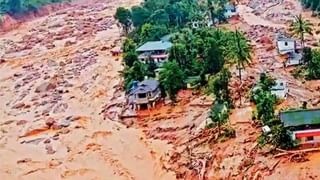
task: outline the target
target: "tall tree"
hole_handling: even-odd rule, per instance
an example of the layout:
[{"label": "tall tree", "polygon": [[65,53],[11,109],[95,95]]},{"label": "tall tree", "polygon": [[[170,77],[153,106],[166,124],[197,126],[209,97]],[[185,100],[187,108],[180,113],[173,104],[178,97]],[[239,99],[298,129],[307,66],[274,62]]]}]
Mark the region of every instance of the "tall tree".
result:
[{"label": "tall tree", "polygon": [[132,22],[135,27],[139,27],[141,26],[146,22],[150,15],[150,12],[146,9],[140,6],[135,6],[131,8],[132,16]]},{"label": "tall tree", "polygon": [[215,40],[213,39],[211,39],[210,43],[209,41],[209,46],[206,51],[206,55],[204,63],[204,68],[206,73],[214,74],[219,72],[222,68],[225,62],[222,52],[222,51]]},{"label": "tall tree", "polygon": [[187,59],[188,61],[188,56],[185,44],[179,43],[175,43],[171,48],[169,54],[169,60],[171,61],[175,60],[182,69],[187,68],[187,63],[188,65]]},{"label": "tall tree", "polygon": [[146,23],[141,27],[140,38],[141,43],[145,43],[147,41],[153,41],[158,40],[162,37],[168,33],[168,28],[164,25],[155,25],[148,23]]},{"label": "tall tree", "polygon": [[147,68],[145,64],[140,62],[141,61],[135,61],[132,67],[126,67],[124,70],[122,75],[123,75],[125,81],[124,84],[126,90],[129,90],[131,87],[133,81],[142,81],[145,77],[147,74]]},{"label": "tall tree", "polygon": [[131,22],[131,14],[130,10],[123,7],[118,7],[120,8],[117,8],[115,16],[116,20],[117,19],[121,25],[125,33],[128,34],[129,31],[132,23]]},{"label": "tall tree", "polygon": [[125,53],[124,54],[123,59],[125,63],[128,67],[132,67],[134,63],[134,62],[138,61],[138,57],[137,53],[133,50],[134,51],[129,51]]},{"label": "tall tree", "polygon": [[230,96],[229,83],[231,76],[231,74],[228,69],[224,68],[212,79],[211,78],[209,82],[209,86],[210,92],[211,92],[215,95],[216,101],[219,103],[223,103],[225,102],[229,104],[227,105],[231,105],[231,100]]},{"label": "tall tree", "polygon": [[209,114],[209,118],[210,118],[214,126],[218,127],[218,134],[220,137],[221,131],[221,126],[227,121],[229,116],[228,111],[228,105],[225,103],[219,103],[217,102],[212,105],[211,110]]},{"label": "tall tree", "polygon": [[[239,72],[240,88],[241,88],[242,84],[242,69],[245,69],[245,67],[248,63],[249,64],[251,57],[251,49],[248,41],[244,36],[244,35],[237,30],[236,30],[233,36],[233,41],[230,45],[227,50],[228,51],[227,53],[230,59],[233,59],[237,65],[238,71]],[[240,102],[240,106],[242,104],[241,97],[241,89],[239,91]]]},{"label": "tall tree", "polygon": [[307,73],[308,71],[307,77],[310,79],[320,79],[320,50],[312,50],[312,57],[307,66],[308,68]]},{"label": "tall tree", "polygon": [[294,21],[292,23],[290,27],[290,29],[295,36],[299,37],[301,42],[302,48],[306,47],[305,46],[305,35],[306,33],[312,35],[312,24],[308,21],[304,19],[303,18],[301,14],[297,16],[296,16]]},{"label": "tall tree", "polygon": [[122,47],[122,49],[124,53],[130,52],[131,51],[135,51],[136,49],[136,44],[132,39],[128,38],[123,42]]},{"label": "tall tree", "polygon": [[169,97],[174,103],[176,100],[176,95],[180,89],[182,89],[185,85],[184,81],[185,79],[185,75],[184,73],[175,61],[171,62],[168,62],[164,64],[162,69],[160,72],[160,78],[159,78],[161,85],[162,85],[169,96]]}]

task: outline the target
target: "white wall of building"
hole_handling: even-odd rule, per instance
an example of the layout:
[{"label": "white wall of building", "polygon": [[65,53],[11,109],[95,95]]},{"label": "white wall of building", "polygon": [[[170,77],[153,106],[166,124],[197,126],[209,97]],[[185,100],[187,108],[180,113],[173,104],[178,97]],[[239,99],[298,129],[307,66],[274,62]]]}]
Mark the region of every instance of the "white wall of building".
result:
[{"label": "white wall of building", "polygon": [[277,41],[277,46],[280,53],[281,54],[286,54],[287,52],[291,52],[295,51],[295,41],[288,40],[290,41]]}]

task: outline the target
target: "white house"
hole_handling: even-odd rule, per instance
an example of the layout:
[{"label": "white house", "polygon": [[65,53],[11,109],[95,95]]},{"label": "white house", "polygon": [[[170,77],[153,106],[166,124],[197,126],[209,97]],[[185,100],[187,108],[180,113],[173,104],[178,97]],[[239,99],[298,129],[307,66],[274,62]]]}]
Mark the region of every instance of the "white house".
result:
[{"label": "white house", "polygon": [[301,63],[302,55],[303,54],[297,53],[298,47],[297,49],[297,44],[295,40],[291,38],[288,38],[282,35],[278,35],[277,40],[277,48],[280,55],[287,55],[287,59],[286,66],[297,65],[298,65]]},{"label": "white house", "polygon": [[225,18],[229,18],[238,14],[236,10],[236,7],[234,5],[228,4],[226,5],[225,6],[225,10],[224,14]]},{"label": "white house", "polygon": [[271,93],[275,95],[277,98],[284,99],[286,98],[289,92],[289,90],[287,86],[287,82],[283,80],[275,80],[276,84],[272,87],[271,88]]},{"label": "white house", "polygon": [[294,39],[285,37],[286,36],[280,35],[279,35],[277,39],[277,44],[278,52],[282,55],[284,55],[288,53],[294,53],[296,49],[296,41]]}]

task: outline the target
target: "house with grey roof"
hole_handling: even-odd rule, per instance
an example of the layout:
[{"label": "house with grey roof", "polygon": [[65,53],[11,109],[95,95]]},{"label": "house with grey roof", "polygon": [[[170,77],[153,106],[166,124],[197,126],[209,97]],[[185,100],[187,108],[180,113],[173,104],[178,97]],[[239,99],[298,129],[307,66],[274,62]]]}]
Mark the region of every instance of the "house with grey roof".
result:
[{"label": "house with grey roof", "polygon": [[161,91],[159,85],[160,85],[159,81],[151,79],[150,79],[139,82],[135,82],[132,87],[128,94],[128,102],[134,109],[138,109],[138,110],[144,107],[150,108],[155,106],[157,101],[161,98]]},{"label": "house with grey roof", "polygon": [[300,110],[296,110],[286,111],[280,112],[279,116],[281,121],[286,129],[290,131],[293,140],[297,140],[301,145],[319,145],[320,143],[320,109],[304,109]]},{"label": "house with grey roof", "polygon": [[151,41],[144,44],[137,49],[136,50],[138,53],[139,54],[138,59],[143,62],[146,62],[151,59],[152,60],[157,64],[159,65],[168,60],[169,54],[169,50],[172,46],[172,43],[168,41],[164,41],[162,40],[160,41]]},{"label": "house with grey roof", "polygon": [[296,40],[292,38],[289,38],[281,34],[278,34],[277,37],[277,48],[280,55],[287,55],[286,67],[287,66],[298,65],[301,63],[302,55],[301,53],[298,53],[298,50]]}]

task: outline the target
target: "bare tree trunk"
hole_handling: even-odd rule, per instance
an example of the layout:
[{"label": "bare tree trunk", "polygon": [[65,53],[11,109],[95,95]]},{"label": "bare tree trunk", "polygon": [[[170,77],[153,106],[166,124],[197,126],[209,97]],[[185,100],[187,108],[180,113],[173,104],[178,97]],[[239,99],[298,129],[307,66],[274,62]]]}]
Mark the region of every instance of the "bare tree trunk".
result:
[{"label": "bare tree trunk", "polygon": [[239,90],[239,96],[240,106],[242,106],[242,99],[241,95],[242,89],[242,79],[241,72],[241,68],[242,67],[238,66],[239,74],[240,85]]}]

